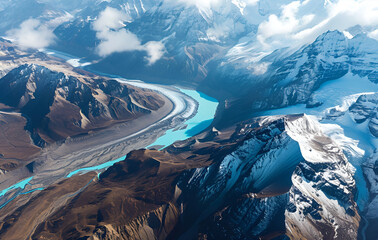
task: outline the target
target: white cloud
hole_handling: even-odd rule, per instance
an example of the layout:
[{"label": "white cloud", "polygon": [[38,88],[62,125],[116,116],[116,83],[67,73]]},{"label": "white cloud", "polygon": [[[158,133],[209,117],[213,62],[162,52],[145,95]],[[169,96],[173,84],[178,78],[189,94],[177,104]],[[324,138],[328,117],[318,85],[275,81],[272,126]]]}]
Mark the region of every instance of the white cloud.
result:
[{"label": "white cloud", "polygon": [[300,1],[295,1],[283,7],[283,9],[280,17],[274,14],[270,15],[268,21],[265,21],[260,24],[258,30],[258,40],[264,45],[267,38],[268,40],[270,37],[290,33],[299,25],[299,21],[296,17],[296,13],[297,13],[301,4]]},{"label": "white cloud", "polygon": [[7,37],[13,41],[22,48],[25,49],[32,48],[36,49],[43,48],[47,47],[53,43],[55,39],[55,35],[53,34],[53,30],[40,22],[39,20],[35,19],[28,19],[21,24],[19,28],[10,30],[6,33]]},{"label": "white cloud", "polygon": [[108,7],[100,13],[97,19],[93,24],[93,29],[96,31],[103,32],[101,31],[115,30],[119,29],[126,25],[122,22],[129,20],[127,16],[124,12],[121,11],[111,7]]},{"label": "white cloud", "polygon": [[129,31],[124,28],[125,25],[124,22],[129,20],[126,14],[121,11],[111,7],[107,7],[104,11],[102,11],[97,19],[93,23],[93,29],[97,32],[96,36],[101,42],[97,47],[97,51],[100,56],[107,56],[113,53],[119,52],[134,51],[145,51],[148,55],[146,58],[149,64],[153,64],[163,56],[165,52],[165,48],[162,42],[151,41],[146,43],[147,44],[142,44],[138,37],[133,33]]},{"label": "white cloud", "polygon": [[161,42],[155,41],[152,41],[148,42],[143,46],[146,50],[148,55],[147,59],[150,65],[153,64],[163,56],[165,52],[165,47],[163,43]]},{"label": "white cloud", "polygon": [[101,56],[106,56],[116,52],[123,52],[128,51],[143,50],[143,48],[140,41],[136,35],[124,29],[121,29],[117,31],[106,31],[98,32],[97,37],[103,41],[97,46],[98,54]]},{"label": "white cloud", "polygon": [[268,20],[261,22],[258,29],[257,38],[265,49],[272,49],[289,46],[298,45],[311,42],[319,35],[329,30],[336,30],[343,31],[351,27],[358,25],[365,27],[376,27],[378,24],[378,1],[374,0],[345,0],[325,1],[323,6],[319,6],[320,0],[308,0],[304,1],[296,1],[282,6],[280,14],[273,14],[269,16]]},{"label": "white cloud", "polygon": [[283,6],[280,16],[273,14],[269,16],[267,21],[264,21],[259,25],[257,39],[264,47],[268,48],[273,47],[277,47],[282,44],[282,40],[292,37],[291,35],[303,29],[303,26],[307,26],[312,23],[316,15],[308,12],[299,13],[302,7],[308,4],[310,1],[295,1]]}]

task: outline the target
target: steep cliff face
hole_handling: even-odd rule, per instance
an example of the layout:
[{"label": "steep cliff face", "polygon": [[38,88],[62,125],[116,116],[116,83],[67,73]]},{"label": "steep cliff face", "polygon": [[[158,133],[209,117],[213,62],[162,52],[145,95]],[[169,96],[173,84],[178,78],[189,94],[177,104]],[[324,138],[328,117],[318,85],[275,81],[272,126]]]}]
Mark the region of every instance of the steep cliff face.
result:
[{"label": "steep cliff face", "polygon": [[30,132],[35,144],[39,146],[43,146],[45,142],[51,142],[110,125],[116,122],[131,120],[148,113],[161,107],[165,103],[158,95],[152,92],[139,90],[130,86],[123,85],[114,80],[92,79],[85,77],[81,79],[61,73],[52,71],[42,66],[32,64],[30,65],[23,65],[15,69],[10,72],[0,80],[0,102],[15,112],[19,112],[29,121],[25,128]]}]

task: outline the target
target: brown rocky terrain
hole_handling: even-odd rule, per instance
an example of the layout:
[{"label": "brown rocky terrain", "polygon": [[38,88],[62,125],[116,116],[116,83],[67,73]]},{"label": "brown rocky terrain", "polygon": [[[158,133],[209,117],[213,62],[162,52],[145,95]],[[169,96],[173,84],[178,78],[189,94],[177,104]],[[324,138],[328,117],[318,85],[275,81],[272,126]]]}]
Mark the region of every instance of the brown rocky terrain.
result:
[{"label": "brown rocky terrain", "polygon": [[[178,176],[186,170],[211,164],[213,160],[223,156],[234,149],[241,137],[232,137],[233,141],[229,141],[234,129],[222,133],[221,137],[218,137],[219,132],[214,129],[201,135],[202,141],[191,139],[170,147],[168,151],[144,150],[133,151],[128,156],[126,160],[116,164],[101,175],[99,180],[94,173],[90,173],[66,179],[61,182],[47,188],[30,200],[18,207],[16,202],[23,202],[21,195],[0,210],[3,215],[0,225],[0,238],[15,239],[79,239],[85,236],[89,236],[93,239],[155,239],[165,239],[172,231],[178,220],[181,213],[180,206],[177,201],[181,191],[176,185]],[[24,216],[28,216],[27,219],[35,219],[35,221],[25,220]]]}]

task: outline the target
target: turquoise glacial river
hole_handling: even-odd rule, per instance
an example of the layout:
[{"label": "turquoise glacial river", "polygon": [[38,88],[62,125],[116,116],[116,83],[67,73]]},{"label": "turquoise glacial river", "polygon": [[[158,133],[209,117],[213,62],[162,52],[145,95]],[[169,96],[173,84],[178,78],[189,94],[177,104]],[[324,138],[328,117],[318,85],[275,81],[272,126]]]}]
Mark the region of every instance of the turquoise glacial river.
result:
[{"label": "turquoise glacial river", "polygon": [[[172,144],[177,141],[186,139],[196,135],[208,127],[212,123],[218,104],[217,100],[206,95],[200,92],[194,90],[190,90],[180,89],[180,91],[196,100],[199,103],[197,112],[195,116],[189,119],[183,124],[188,126],[184,129],[177,130],[173,129],[168,130],[164,135],[160,137],[153,143],[148,146],[163,146],[162,148],[166,147]],[[96,171],[108,168],[118,162],[124,160],[126,156],[110,161],[100,165],[91,167],[78,169],[72,172],[67,175],[68,178],[72,176],[81,172]]]}]

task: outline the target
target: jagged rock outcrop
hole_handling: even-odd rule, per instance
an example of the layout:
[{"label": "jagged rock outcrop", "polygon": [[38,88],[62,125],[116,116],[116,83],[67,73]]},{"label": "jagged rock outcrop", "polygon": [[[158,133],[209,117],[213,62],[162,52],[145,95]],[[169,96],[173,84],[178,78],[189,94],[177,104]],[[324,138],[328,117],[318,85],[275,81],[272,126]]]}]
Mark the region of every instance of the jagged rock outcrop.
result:
[{"label": "jagged rock outcrop", "polygon": [[157,239],[165,239],[172,230],[177,222],[180,215],[179,209],[175,205],[168,203],[153,211],[145,214],[133,220],[125,226],[114,227],[111,225],[100,226],[95,229],[93,235],[88,239],[99,240],[114,240],[123,239],[134,240]]},{"label": "jagged rock outcrop", "polygon": [[364,123],[365,121],[369,121],[369,122],[368,126],[371,133],[372,134],[376,137],[378,137],[378,93],[373,93],[375,94],[362,95],[358,98],[356,102],[349,108],[350,113],[351,112],[356,123]]}]

